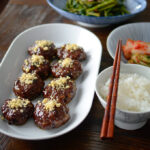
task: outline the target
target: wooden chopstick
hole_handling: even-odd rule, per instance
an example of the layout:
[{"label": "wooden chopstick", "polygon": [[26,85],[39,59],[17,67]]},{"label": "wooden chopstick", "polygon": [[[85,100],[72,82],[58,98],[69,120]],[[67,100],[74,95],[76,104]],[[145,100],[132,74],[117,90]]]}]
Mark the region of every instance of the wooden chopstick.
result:
[{"label": "wooden chopstick", "polygon": [[104,115],[102,125],[100,137],[101,139],[108,138],[113,138],[114,128],[114,119],[116,107],[117,94],[118,88],[119,75],[120,69],[121,52],[122,42],[123,41],[119,40],[117,46],[116,53],[113,65],[113,72],[111,78],[109,89],[109,93],[107,99],[107,104],[106,106]]},{"label": "wooden chopstick", "polygon": [[108,138],[112,138],[114,133],[114,122],[116,107],[117,96],[118,88],[119,77],[120,71],[120,67],[121,53],[122,43],[120,40],[120,45],[119,49],[118,58],[116,71],[116,75],[114,80],[115,80],[113,91],[113,95],[111,103],[111,107],[110,114],[111,114],[109,120],[108,129],[107,136]]}]

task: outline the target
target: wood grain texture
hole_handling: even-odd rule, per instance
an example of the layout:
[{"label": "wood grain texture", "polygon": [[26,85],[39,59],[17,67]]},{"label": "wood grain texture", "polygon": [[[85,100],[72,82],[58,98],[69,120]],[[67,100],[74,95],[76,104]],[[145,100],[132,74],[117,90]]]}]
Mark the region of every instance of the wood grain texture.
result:
[{"label": "wood grain texture", "polygon": [[0,3],[0,13],[1,13],[9,1],[10,0],[1,0]]},{"label": "wood grain texture", "polygon": [[26,4],[31,5],[47,5],[46,0],[10,0],[10,4],[17,4],[22,5]]},{"label": "wood grain texture", "polygon": [[[53,139],[49,140],[37,141],[29,141],[19,140],[11,138],[11,142],[8,144],[7,149],[10,150],[39,150],[43,149],[48,150],[46,149],[65,150],[150,150],[150,136],[149,132],[150,128],[150,120],[142,129],[135,131],[130,131],[122,130],[116,127],[115,128],[115,136],[114,140],[107,141],[103,141],[99,139],[99,134],[103,116],[104,110],[100,104],[95,94],[94,98],[94,102],[91,110],[88,116],[85,120],[81,125],[71,132],[63,136]],[[7,49],[12,41],[18,34],[26,29],[36,25],[55,22],[59,22],[75,24],[75,23],[69,20],[64,18],[58,14],[53,10],[42,0],[10,0],[9,4],[6,7],[3,11],[0,16],[0,60],[2,59],[7,50]],[[110,27],[98,29],[89,29],[97,35],[101,41],[103,46],[103,53],[101,66],[100,71],[112,65],[112,60],[107,51],[106,44],[107,37],[110,32],[115,28],[121,24],[115,25]],[[149,3],[147,9],[142,13],[136,17],[124,23],[147,21],[150,21],[150,5]],[[150,3],[150,0],[147,1]]]}]

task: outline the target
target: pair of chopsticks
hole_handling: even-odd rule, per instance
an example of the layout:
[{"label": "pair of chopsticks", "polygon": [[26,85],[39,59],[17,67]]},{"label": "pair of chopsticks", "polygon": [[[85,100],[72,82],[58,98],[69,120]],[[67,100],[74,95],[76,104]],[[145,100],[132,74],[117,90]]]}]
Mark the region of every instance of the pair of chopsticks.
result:
[{"label": "pair of chopsticks", "polygon": [[114,122],[116,106],[117,97],[118,85],[119,80],[120,66],[121,54],[122,42],[123,41],[119,40],[117,46],[115,57],[113,65],[113,72],[111,78],[110,84],[109,87],[109,91],[107,99],[107,104],[106,106],[104,115],[102,125],[100,136],[101,139],[109,138],[113,138],[114,130]]}]

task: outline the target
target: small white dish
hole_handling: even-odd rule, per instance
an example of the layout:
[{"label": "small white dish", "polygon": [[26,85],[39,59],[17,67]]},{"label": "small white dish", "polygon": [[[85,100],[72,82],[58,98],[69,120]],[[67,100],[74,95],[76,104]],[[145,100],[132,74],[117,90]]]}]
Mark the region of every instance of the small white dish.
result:
[{"label": "small white dish", "polygon": [[[120,128],[128,130],[135,130],[140,128],[145,125],[147,121],[150,117],[150,109],[146,112],[133,112],[129,111],[121,110],[117,108],[116,110],[115,119],[115,125]],[[110,77],[112,73],[112,66],[102,71],[98,76],[96,82],[96,93],[103,107],[105,108],[106,104],[106,102],[102,97],[100,91],[100,89],[106,82]],[[133,64],[121,64],[120,72],[123,73],[136,73],[149,79],[150,79],[150,69],[147,67],[139,65]]]},{"label": "small white dish", "polygon": [[[137,40],[145,41],[146,42],[150,42],[150,23],[142,22],[144,23],[137,23],[127,24],[119,27],[113,30],[109,35],[107,39],[107,48],[110,55],[114,60],[115,55],[116,47],[118,40],[120,39],[122,40],[122,44],[124,45],[128,39]],[[127,61],[122,54],[122,61],[125,63],[127,63]]]},{"label": "small white dish", "polygon": [[[57,47],[66,43],[76,43],[84,48],[87,55],[87,59],[82,63],[83,68],[83,72],[76,82],[77,84],[77,92],[75,97],[69,104],[70,114],[71,118],[66,124],[57,129],[45,130],[39,129],[34,123],[33,119],[28,120],[27,123],[21,126],[10,125],[5,121],[0,120],[0,132],[9,136],[16,138],[30,140],[38,140],[54,138],[69,132],[79,125],[87,116],[91,108],[93,100],[96,79],[98,72],[101,60],[102,51],[102,47],[101,43],[97,37],[91,32],[83,28],[74,25],[54,23],[55,24],[48,24],[36,26],[29,29],[23,32],[16,37],[10,46],[0,66],[0,106],[2,106],[4,100],[10,98],[14,97],[12,90],[15,80],[20,76],[21,72],[21,68],[24,61],[28,56],[27,51],[28,47],[32,45],[35,40],[40,40],[44,39],[53,41]],[[43,99],[40,97],[33,101],[34,105],[37,101]],[[49,82],[49,80],[45,83]]]}]

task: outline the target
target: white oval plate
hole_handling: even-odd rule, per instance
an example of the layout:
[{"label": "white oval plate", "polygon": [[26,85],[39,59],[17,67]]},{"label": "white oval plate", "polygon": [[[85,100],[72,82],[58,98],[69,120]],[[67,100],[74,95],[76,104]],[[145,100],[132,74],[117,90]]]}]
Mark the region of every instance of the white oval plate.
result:
[{"label": "white oval plate", "polygon": [[[21,139],[32,140],[37,140],[54,138],[64,134],[72,130],[76,127],[85,119],[89,112],[91,108],[93,100],[96,79],[98,72],[100,64],[102,52],[102,47],[101,43],[97,37],[92,33],[84,28],[73,25],[65,24],[52,24],[48,24],[36,26],[29,29],[23,32],[16,37],[10,46],[7,52],[2,61],[0,68],[0,105],[1,107],[5,99],[9,98],[14,97],[12,90],[14,82],[21,73],[21,68],[24,61],[28,56],[27,51],[28,47],[32,45],[35,40],[40,40],[44,39],[53,41],[57,47],[65,43],[76,43],[84,48],[88,56],[87,60],[82,63],[83,71],[82,75],[78,78],[77,82],[77,92],[75,97],[69,104],[70,114],[71,118],[66,124],[57,129],[45,130],[39,129],[34,123],[33,119],[29,119],[26,124],[20,126],[10,125],[5,121],[0,120],[0,132],[9,136]],[[37,99],[32,102],[35,104]],[[43,98],[39,98],[40,101]]]},{"label": "white oval plate", "polygon": [[[117,28],[112,31],[109,35],[107,39],[107,48],[110,55],[114,60],[116,48],[117,42],[120,38],[122,40],[122,44],[126,44],[126,41],[129,39],[135,40],[139,40],[147,42],[150,42],[150,23],[142,22],[144,23],[133,23],[124,25]],[[125,63],[127,63],[127,61],[122,54],[122,61]]]}]

